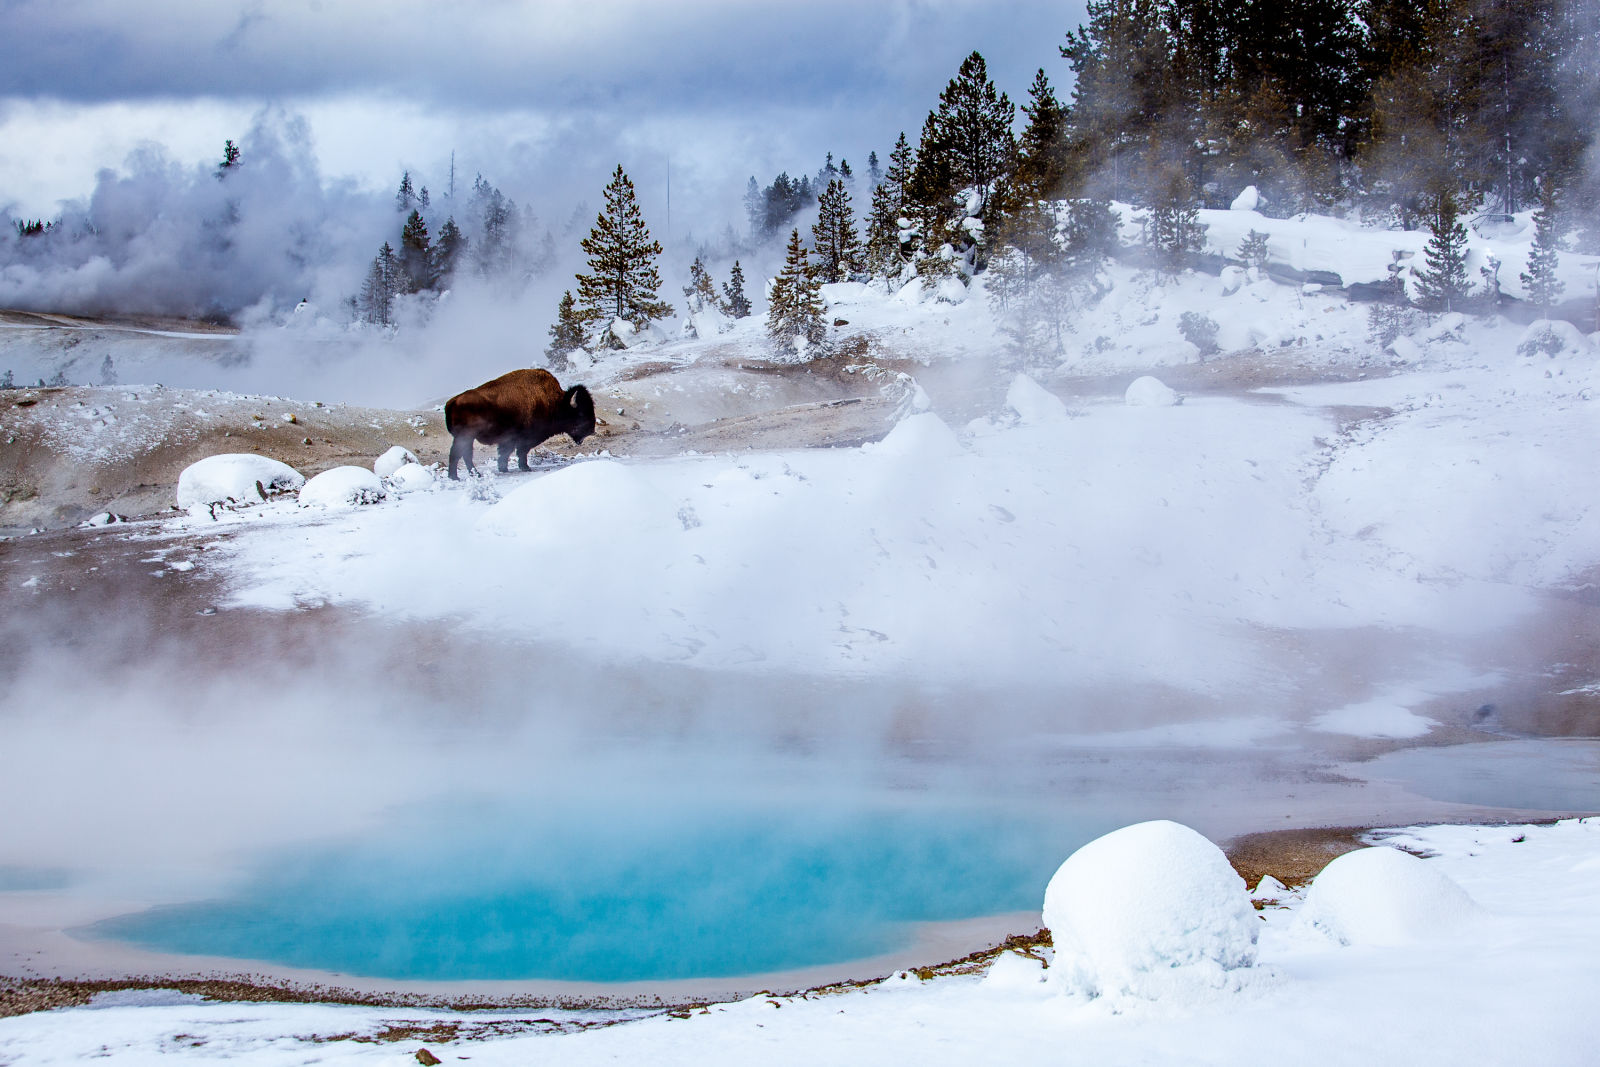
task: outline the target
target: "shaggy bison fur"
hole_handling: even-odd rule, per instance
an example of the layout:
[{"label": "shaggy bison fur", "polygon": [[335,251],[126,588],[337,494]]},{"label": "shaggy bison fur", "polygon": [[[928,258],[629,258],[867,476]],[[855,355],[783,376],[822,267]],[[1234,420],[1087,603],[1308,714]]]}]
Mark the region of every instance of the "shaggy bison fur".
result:
[{"label": "shaggy bison fur", "polygon": [[520,470],[528,471],[527,454],[532,448],[558,433],[567,433],[576,444],[595,432],[595,410],[591,395],[582,384],[563,390],[554,375],[542,369],[518,369],[452,398],[445,404],[445,424],[453,438],[449,460],[449,478],[456,480],[458,461],[464,459],[469,473],[477,473],[472,459],[475,441],[498,446],[498,471],[507,472],[509,456],[515,451]]}]

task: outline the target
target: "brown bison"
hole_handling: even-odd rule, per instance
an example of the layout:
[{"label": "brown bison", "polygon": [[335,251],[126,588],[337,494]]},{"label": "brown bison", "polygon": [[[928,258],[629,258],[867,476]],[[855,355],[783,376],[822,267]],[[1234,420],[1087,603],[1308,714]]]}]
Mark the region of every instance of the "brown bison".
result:
[{"label": "brown bison", "polygon": [[449,477],[456,481],[458,461],[464,459],[469,474],[476,474],[472,452],[476,441],[498,446],[498,471],[507,472],[509,456],[515,450],[520,470],[528,471],[527,454],[535,446],[557,434],[566,432],[576,444],[595,432],[595,412],[592,396],[582,384],[563,390],[554,375],[542,369],[519,369],[451,398],[444,407],[446,428],[454,436],[449,459]]}]

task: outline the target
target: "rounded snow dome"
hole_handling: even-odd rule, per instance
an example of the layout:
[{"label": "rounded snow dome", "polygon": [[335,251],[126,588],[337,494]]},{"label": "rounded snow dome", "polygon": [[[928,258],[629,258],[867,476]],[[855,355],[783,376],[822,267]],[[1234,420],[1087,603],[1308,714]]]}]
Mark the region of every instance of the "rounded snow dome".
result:
[{"label": "rounded snow dome", "polygon": [[398,467],[390,474],[384,477],[388,488],[399,494],[430,489],[435,485],[435,476],[431,469],[414,462],[407,462]]},{"label": "rounded snow dome", "polygon": [[1054,940],[1054,961],[1049,972],[1051,983],[1063,991],[1090,996],[1125,995],[1153,999],[1174,988],[1224,985],[1228,972],[1255,964],[1260,920],[1252,906],[1246,886],[1217,846],[1193,829],[1171,821],[1161,820],[1132,825],[1098,838],[1075,851],[1053,876],[1045,892],[1043,918]]},{"label": "rounded snow dome", "polygon": [[380,480],[374,472],[363,467],[340,466],[321,473],[308,480],[300,491],[298,499],[299,506],[350,507],[379,502],[386,494]]},{"label": "rounded snow dome", "polygon": [[285,463],[256,454],[221,454],[204,458],[188,466],[181,473],[176,487],[175,500],[180,509],[226,502],[259,502],[267,492],[296,490],[306,482],[304,476]]},{"label": "rounded snow dome", "polygon": [[1151,407],[1175,406],[1182,403],[1182,396],[1155,377],[1147,375],[1136,379],[1130,384],[1125,393],[1125,403],[1130,406]]},{"label": "rounded snow dome", "polygon": [[391,447],[374,462],[373,469],[375,474],[381,478],[390,477],[403,466],[407,464],[418,464],[419,461],[415,454],[399,445]]},{"label": "rounded snow dome", "polygon": [[1454,880],[1423,859],[1388,846],[1361,849],[1336,857],[1314,879],[1306,896],[1299,922],[1344,944],[1387,946],[1401,945],[1453,932],[1482,914],[1480,907]]}]

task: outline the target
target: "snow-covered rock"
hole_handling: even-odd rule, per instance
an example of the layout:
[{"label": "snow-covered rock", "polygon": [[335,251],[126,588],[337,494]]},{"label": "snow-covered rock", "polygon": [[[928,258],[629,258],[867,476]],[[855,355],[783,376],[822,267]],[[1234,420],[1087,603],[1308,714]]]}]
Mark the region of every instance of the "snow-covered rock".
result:
[{"label": "snow-covered rock", "polygon": [[1395,946],[1454,935],[1483,915],[1482,910],[1456,882],[1423,859],[1390,847],[1373,847],[1347,853],[1332,860],[1312,882],[1297,923],[1303,928],[1314,930],[1344,945]]},{"label": "snow-covered rock", "polygon": [[877,455],[915,457],[929,459],[954,457],[963,454],[965,450],[952,430],[932,411],[911,415],[899,422],[882,440],[871,446],[871,450]]},{"label": "snow-covered rock", "polygon": [[1250,184],[1230,203],[1230,211],[1257,211],[1260,203],[1260,194],[1256,186]]},{"label": "snow-covered rock", "polygon": [[1039,424],[1057,423],[1068,417],[1066,406],[1059,398],[1045,389],[1030,377],[1024,374],[1017,374],[1013,379],[1006,396],[1006,404],[1024,423]]},{"label": "snow-covered rock", "polygon": [[1024,994],[1043,991],[1047,971],[1040,960],[1012,951],[1005,951],[995,958],[981,983],[985,989],[1008,995]]},{"label": "snow-covered rock", "polygon": [[952,304],[960,304],[968,299],[969,291],[966,285],[956,278],[945,278],[939,282],[932,292],[936,302]]},{"label": "snow-covered rock", "polygon": [[923,303],[929,295],[929,290],[923,285],[920,277],[912,277],[911,280],[902,285],[891,299],[895,302],[907,307],[912,307]]},{"label": "snow-covered rock", "polygon": [[285,463],[255,454],[222,454],[208,457],[190,465],[180,474],[175,495],[177,505],[184,509],[228,502],[241,503],[259,502],[272,492],[294,491],[306,483],[305,477]]},{"label": "snow-covered rock", "polygon": [[1126,405],[1140,407],[1156,407],[1175,406],[1182,403],[1182,396],[1153,376],[1145,375],[1134,380],[1126,390],[1124,398]]},{"label": "snow-covered rock", "polygon": [[379,478],[386,478],[392,475],[405,464],[418,464],[418,459],[413,453],[401,446],[392,446],[372,464],[374,472]]},{"label": "snow-covered rock", "polygon": [[1452,312],[1443,315],[1415,335],[1429,342],[1448,340],[1461,340],[1461,332],[1466,323],[1466,317],[1460,312]]},{"label": "snow-covered rock", "polygon": [[1218,847],[1196,831],[1173,821],[1159,820],[1129,826],[1096,839],[1074,852],[1051,878],[1044,895],[1043,920],[1053,936],[1055,956],[1048,975],[1052,987],[1069,994],[1153,999],[1187,990],[1226,987],[1230,972],[1255,965],[1259,921],[1244,883]]},{"label": "snow-covered rock", "polygon": [[857,282],[825,283],[819,287],[819,295],[827,307],[850,305],[877,301],[882,298],[868,284]]},{"label": "snow-covered rock", "polygon": [[1227,296],[1238,292],[1248,278],[1248,272],[1245,268],[1236,266],[1228,266],[1221,271],[1220,278],[1222,295]]},{"label": "snow-covered rock", "polygon": [[406,493],[431,489],[436,483],[435,475],[432,469],[415,462],[409,462],[402,465],[385,478],[385,485],[392,492],[402,495]]},{"label": "snow-covered rock", "polygon": [[298,504],[303,507],[344,508],[376,503],[387,495],[380,479],[374,472],[361,467],[340,466],[321,473],[306,481],[299,493]]}]

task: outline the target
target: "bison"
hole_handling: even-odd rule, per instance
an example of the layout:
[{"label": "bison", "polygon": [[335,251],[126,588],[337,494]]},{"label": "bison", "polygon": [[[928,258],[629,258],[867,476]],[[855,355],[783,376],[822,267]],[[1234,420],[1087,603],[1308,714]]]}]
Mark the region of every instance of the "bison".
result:
[{"label": "bison", "polygon": [[507,472],[509,456],[516,451],[520,470],[528,471],[527,454],[533,447],[559,433],[567,433],[576,444],[595,432],[595,410],[591,395],[582,384],[563,390],[554,375],[542,369],[519,369],[451,398],[444,407],[446,427],[453,436],[449,460],[449,477],[456,481],[458,460],[464,459],[469,474],[476,474],[472,451],[476,441],[498,446],[498,471]]}]

